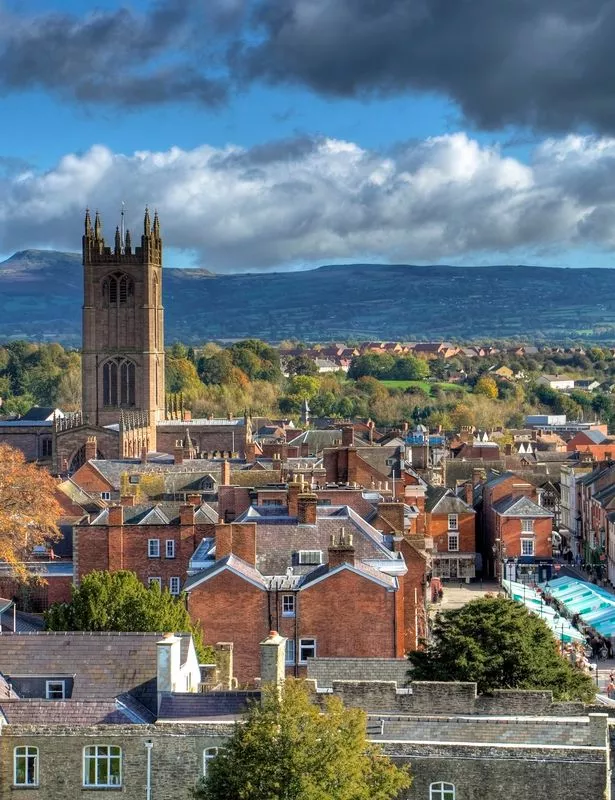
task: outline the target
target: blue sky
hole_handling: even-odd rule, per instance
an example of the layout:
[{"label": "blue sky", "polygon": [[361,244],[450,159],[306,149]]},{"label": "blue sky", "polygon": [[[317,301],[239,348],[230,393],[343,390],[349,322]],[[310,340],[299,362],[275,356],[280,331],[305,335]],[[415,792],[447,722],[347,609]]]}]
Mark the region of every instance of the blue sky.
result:
[{"label": "blue sky", "polygon": [[[198,2],[175,0],[186,12],[172,37],[152,55],[146,29],[142,36],[143,61],[120,48],[108,67],[109,46],[91,58],[105,67],[83,76],[84,63],[64,39],[48,55],[35,37],[60,17],[74,27],[77,44],[82,26],[112,20],[123,6],[143,26],[164,3],[101,0],[94,5],[67,0],[0,0],[0,99],[3,121],[0,137],[0,255],[31,247],[78,248],[83,204],[100,207],[110,225],[122,198],[135,225],[145,202],[160,208],[168,248],[167,263],[179,266],[196,264],[227,271],[291,268],[359,260],[457,264],[522,263],[573,266],[612,266],[615,195],[607,188],[615,162],[610,120],[599,113],[610,88],[575,102],[570,78],[554,78],[538,34],[535,46],[541,61],[521,74],[533,54],[518,53],[518,36],[501,58],[484,44],[492,27],[507,25],[504,0],[500,17],[488,7],[483,19],[484,31],[474,57],[469,38],[458,59],[421,54],[421,38],[412,44],[417,21],[400,15],[398,0],[382,0],[382,15],[372,23],[376,41],[367,41],[360,26],[367,0],[284,0],[298,21],[285,27],[253,25],[250,14],[273,20],[282,0],[211,0],[212,19],[199,19]],[[200,103],[189,91],[178,101],[164,97],[145,104],[114,96],[114,83],[126,76],[158,81],[157,70],[174,66],[225,83],[225,100]],[[451,41],[446,20],[436,16],[447,0],[425,0],[432,17],[420,37]],[[588,0],[588,27],[608,4]],[[577,42],[566,38],[566,50],[587,51],[589,33]],[[558,32],[573,30],[564,7],[560,3]],[[342,27],[335,47],[326,45],[337,24]],[[543,19],[533,20],[524,23],[540,33]],[[545,97],[553,97],[553,110],[545,111]],[[552,46],[554,25],[545,26]],[[463,20],[456,26],[463,45]],[[364,48],[365,58],[356,58],[357,47]],[[240,57],[227,56],[239,46]],[[471,73],[487,77],[482,84]]]}]

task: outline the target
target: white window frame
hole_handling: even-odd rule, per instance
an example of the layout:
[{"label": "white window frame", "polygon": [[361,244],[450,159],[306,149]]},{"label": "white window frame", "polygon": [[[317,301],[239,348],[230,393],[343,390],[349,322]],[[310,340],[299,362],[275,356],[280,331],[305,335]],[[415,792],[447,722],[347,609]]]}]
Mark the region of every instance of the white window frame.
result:
[{"label": "white window frame", "polygon": [[157,576],[151,576],[153,577],[148,577],[148,588],[150,588],[155,582],[162,590],[162,578]]},{"label": "white window frame", "polygon": [[285,646],[285,665],[295,665],[296,661],[296,641],[292,638],[287,638]]},{"label": "white window frame", "polygon": [[521,529],[522,533],[534,533],[534,519],[521,519]]},{"label": "white window frame", "polygon": [[[535,556],[535,541],[533,538],[521,537],[521,556]],[[527,549],[531,550],[531,552],[524,552],[524,547],[527,546]]]},{"label": "white window frame", "polygon": [[435,782],[430,784],[430,789],[429,800],[456,800],[456,792],[455,785],[449,782],[439,781],[441,782]]},{"label": "white window frame", "polygon": [[[312,658],[316,657],[317,649],[317,643],[316,638],[308,637],[299,639],[299,664],[306,664],[308,658],[312,657]],[[304,654],[304,648],[310,648],[313,652],[309,654]],[[314,643],[312,644],[306,644],[308,643]]]},{"label": "white window frame", "polygon": [[175,539],[167,539],[165,545],[165,557],[168,559],[175,559]]},{"label": "white window frame", "polygon": [[282,594],[282,617],[295,617],[296,611],[296,600],[294,594]]},{"label": "white window frame", "polygon": [[148,539],[148,558],[160,558],[160,539]]},{"label": "white window frame", "polygon": [[209,764],[212,761],[217,757],[219,751],[217,747],[211,747],[203,749],[203,777],[207,777]]},{"label": "white window frame", "polygon": [[322,564],[322,550],[299,550],[298,555],[298,559],[299,565],[306,565],[317,566]]},{"label": "white window frame", "polygon": [[[448,533],[448,552],[459,552],[459,536],[457,532],[453,533]],[[453,542],[456,546],[451,546]]]},{"label": "white window frame", "polygon": [[101,496],[101,500],[106,501],[110,501],[111,499],[111,492],[109,491],[105,491],[100,493]]},{"label": "white window frame", "polygon": [[178,596],[181,592],[181,580],[179,576],[173,576],[169,578],[169,590],[170,594],[174,596]]},{"label": "white window frame", "polygon": [[[118,788],[122,786],[122,750],[120,746],[116,745],[102,745],[96,744],[83,747],[83,766],[82,783],[84,787],[111,788]],[[99,778],[99,764],[106,762],[107,772],[107,782],[102,782]],[[111,769],[111,762],[119,759],[119,774],[116,780],[112,780]],[[89,766],[92,759],[95,763],[95,778],[94,782],[89,782]],[[107,750],[107,753],[99,752],[103,749]]]},{"label": "white window frame", "polygon": [[448,514],[448,530],[453,531],[459,531],[459,521],[458,514]]},{"label": "white window frame", "polygon": [[[17,787],[35,787],[39,785],[39,752],[38,747],[27,745],[15,746],[13,753],[13,785]],[[24,781],[18,780],[18,760],[24,760]],[[34,762],[33,779],[29,781],[29,776],[28,763],[31,758]]]},{"label": "white window frame", "polygon": [[[61,700],[65,699],[66,695],[66,686],[64,680],[46,680],[45,693],[46,699],[51,700]],[[55,696],[53,697],[49,695],[55,690],[51,687],[61,687],[61,696],[57,697]]]}]

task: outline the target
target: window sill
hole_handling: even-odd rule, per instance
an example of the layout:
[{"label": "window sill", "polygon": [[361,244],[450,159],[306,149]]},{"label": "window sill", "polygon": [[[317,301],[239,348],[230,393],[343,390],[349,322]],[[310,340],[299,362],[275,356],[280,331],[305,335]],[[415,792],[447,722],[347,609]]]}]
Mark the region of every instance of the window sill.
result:
[{"label": "window sill", "polygon": [[22,785],[12,784],[11,786],[11,790],[38,790],[40,789],[40,785]]},{"label": "window sill", "polygon": [[90,792],[91,791],[123,791],[123,785],[114,785],[112,786],[81,786],[82,791]]},{"label": "window sill", "polygon": [[282,617],[285,618],[293,618],[296,616],[295,612],[282,612]]}]

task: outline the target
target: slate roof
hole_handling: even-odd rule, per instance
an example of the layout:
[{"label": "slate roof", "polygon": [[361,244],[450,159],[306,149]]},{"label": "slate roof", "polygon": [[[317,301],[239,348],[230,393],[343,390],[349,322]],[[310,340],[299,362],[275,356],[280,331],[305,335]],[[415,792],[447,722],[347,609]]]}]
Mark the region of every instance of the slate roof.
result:
[{"label": "slate roof", "polygon": [[322,565],[318,567],[302,577],[297,585],[299,589],[306,588],[318,580],[339,572],[343,570],[350,570],[380,584],[392,589],[396,589],[398,584],[396,578],[383,572],[375,567],[360,561],[356,561],[353,565],[345,563],[332,568],[327,564]]},{"label": "slate roof", "polygon": [[233,721],[243,714],[251,702],[260,702],[261,691],[251,691],[215,692],[198,694],[190,693],[175,693],[162,696],[160,708],[158,715],[158,722],[165,722],[183,720],[197,721],[202,720],[215,721],[213,720]]},{"label": "slate roof", "polygon": [[115,700],[52,700],[30,699],[2,699],[0,703],[0,713],[8,724],[21,725],[87,725],[110,724],[132,724],[142,721],[122,708]]},{"label": "slate roof", "polygon": [[281,515],[280,510],[270,506],[271,515],[255,516],[253,507],[244,514],[237,518],[237,522],[252,521],[257,523],[257,568],[262,575],[282,575],[291,565],[296,574],[304,574],[312,570],[314,566],[298,564],[296,556],[299,550],[321,550],[325,561],[332,533],[337,535],[342,527],[353,534],[353,542],[357,560],[372,559],[385,559],[396,560],[399,556],[391,550],[388,538],[373,527],[349,506],[318,506],[317,511],[317,524],[313,526],[309,525],[298,525],[295,518]]},{"label": "slate roof", "polygon": [[535,518],[540,517],[544,518],[553,517],[553,514],[543,507],[539,505],[526,496],[521,497],[505,498],[495,503],[493,507],[496,512],[502,516],[516,517]]},{"label": "slate roof", "polygon": [[597,430],[589,430],[580,432],[586,437],[595,444],[600,444],[607,441],[608,437],[604,435],[601,431]]},{"label": "slate roof", "polygon": [[337,429],[331,430],[315,430],[311,429],[303,432],[289,441],[288,444],[294,446],[307,445],[311,454],[320,454],[324,448],[335,446],[336,442],[341,442],[342,434],[341,430]]},{"label": "slate roof", "polygon": [[425,508],[427,512],[442,514],[452,514],[475,513],[473,508],[466,503],[461,497],[455,495],[452,490],[445,487],[435,487],[429,486],[427,491]]},{"label": "slate roof", "polygon": [[231,554],[223,558],[212,562],[211,566],[201,570],[188,578],[183,586],[183,590],[189,591],[202,582],[212,577],[225,569],[229,569],[262,589],[267,589],[267,582],[259,571],[255,567],[233,554]]},{"label": "slate roof", "polygon": [[[392,478],[394,470],[397,478],[399,478],[401,469],[400,456],[401,448],[398,446],[370,446],[357,448],[357,455],[383,476]],[[393,458],[395,464],[389,465],[386,461]]]},{"label": "slate roof", "polygon": [[57,411],[63,417],[61,410],[54,407],[46,407],[32,406],[25,414],[20,417],[21,420],[40,421],[46,421],[51,419]]},{"label": "slate roof", "polygon": [[[47,675],[70,674],[74,676],[72,700],[109,700],[128,692],[153,711],[156,705],[156,677],[157,663],[156,644],[162,637],[163,633],[108,633],[41,632],[28,634],[12,633],[0,633],[0,672],[10,680],[11,675],[43,677]],[[181,639],[181,661],[185,663],[191,636],[187,634],[178,634]]]},{"label": "slate roof", "polygon": [[[138,504],[134,506],[124,506],[124,525],[161,525],[168,524],[175,525],[179,524],[181,503],[167,502],[152,502],[144,504]],[[195,524],[214,524],[218,522],[218,516],[215,510],[208,504],[204,503],[195,510]],[[106,507],[88,524],[92,525],[107,525],[109,511]]]}]

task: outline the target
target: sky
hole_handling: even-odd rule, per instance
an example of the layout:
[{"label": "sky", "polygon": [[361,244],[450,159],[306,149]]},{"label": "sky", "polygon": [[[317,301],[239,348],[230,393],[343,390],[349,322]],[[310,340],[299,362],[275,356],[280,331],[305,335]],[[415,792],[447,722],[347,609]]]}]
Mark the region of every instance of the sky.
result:
[{"label": "sky", "polygon": [[615,28],[615,0],[206,0],[0,0],[0,259],[29,247],[78,251],[85,208],[100,209],[107,238],[112,240],[123,202],[131,232],[138,237],[145,204],[160,211],[167,266],[200,266],[216,272],[247,272],[310,268],[325,263],[491,264],[610,267],[615,264],[615,61],[611,54]]}]

